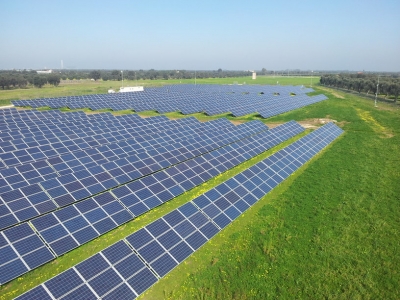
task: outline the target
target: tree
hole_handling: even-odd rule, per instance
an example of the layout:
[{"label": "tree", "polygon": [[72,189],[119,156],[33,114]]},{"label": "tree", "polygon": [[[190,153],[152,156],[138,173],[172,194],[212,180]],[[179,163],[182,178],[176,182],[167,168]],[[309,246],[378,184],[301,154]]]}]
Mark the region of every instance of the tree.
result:
[{"label": "tree", "polygon": [[400,91],[400,84],[395,82],[393,82],[390,86],[390,92],[394,97],[394,103],[397,103],[397,99],[399,95]]},{"label": "tree", "polygon": [[55,74],[50,74],[52,75],[49,75],[48,79],[48,83],[54,85],[54,86],[58,86],[59,85],[61,80],[59,76]]},{"label": "tree", "polygon": [[34,86],[40,88],[47,83],[47,78],[44,76],[43,76],[38,75],[33,78],[33,82]]},{"label": "tree", "polygon": [[9,87],[10,83],[9,77],[6,75],[8,74],[0,76],[0,86],[1,86],[3,90]]},{"label": "tree", "polygon": [[263,67],[261,71],[262,75],[266,75],[267,70],[264,68]]},{"label": "tree", "polygon": [[95,80],[96,81],[101,78],[101,74],[100,71],[96,70],[94,70],[89,73],[89,77]]}]

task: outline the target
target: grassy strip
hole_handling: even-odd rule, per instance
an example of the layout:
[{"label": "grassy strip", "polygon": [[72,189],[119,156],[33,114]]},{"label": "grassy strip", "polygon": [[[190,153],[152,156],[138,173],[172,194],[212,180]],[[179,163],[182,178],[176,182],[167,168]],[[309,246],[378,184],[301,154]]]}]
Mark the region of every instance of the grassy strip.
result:
[{"label": "grassy strip", "polygon": [[79,247],[47,264],[32,271],[0,287],[0,299],[11,299],[21,294],[56,275],[80,262],[141,228],[201,194],[239,173],[268,156],[284,147],[305,135],[308,131],[306,131],[287,141],[225,172],[213,178],[201,185],[185,193],[137,218],[101,236],[86,244]]},{"label": "grassy strip", "polygon": [[400,295],[399,285],[400,279],[398,250],[400,246],[400,184],[399,146],[400,142],[400,119],[396,111],[373,108],[371,101],[350,95],[339,98],[328,92],[329,100],[272,118],[271,121],[280,122],[290,119],[301,120],[309,118],[322,118],[328,116],[339,121],[346,131],[344,135],[306,167],[299,170],[265,197],[206,245],[147,292],[142,298],[149,299],[267,299],[271,298],[342,299],[398,299]]}]

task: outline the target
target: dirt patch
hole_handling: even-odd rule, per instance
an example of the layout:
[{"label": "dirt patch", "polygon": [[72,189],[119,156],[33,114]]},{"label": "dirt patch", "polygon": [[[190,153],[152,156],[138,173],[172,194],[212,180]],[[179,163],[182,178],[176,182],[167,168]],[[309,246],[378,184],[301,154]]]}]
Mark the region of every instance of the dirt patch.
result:
[{"label": "dirt patch", "polygon": [[[323,118],[307,119],[299,121],[296,121],[305,128],[308,129],[314,129],[318,128],[323,125],[327,123],[332,122],[337,123],[337,121],[329,118],[327,117],[328,118]],[[284,122],[280,123],[266,123],[266,124],[269,128],[273,128],[283,124]]]},{"label": "dirt patch", "polygon": [[229,121],[235,125],[238,125],[244,123],[243,121],[229,120]]},{"label": "dirt patch", "polygon": [[85,111],[86,114],[100,114],[105,112],[95,111]]},{"label": "dirt patch", "polygon": [[342,122],[338,122],[335,124],[342,128],[347,124],[351,123],[347,121],[340,121]]}]

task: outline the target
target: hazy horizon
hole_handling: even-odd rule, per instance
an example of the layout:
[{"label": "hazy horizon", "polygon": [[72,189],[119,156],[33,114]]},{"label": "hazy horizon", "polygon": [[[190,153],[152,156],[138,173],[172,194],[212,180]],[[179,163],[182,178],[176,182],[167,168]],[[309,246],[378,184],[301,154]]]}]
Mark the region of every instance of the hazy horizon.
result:
[{"label": "hazy horizon", "polygon": [[136,3],[129,1],[78,1],[58,2],[43,0],[34,1],[20,0],[3,0],[0,4],[0,25],[2,29],[0,69],[61,69],[61,59],[65,69],[75,69],[172,70],[176,69],[191,70],[260,70],[264,67],[268,70],[330,70],[380,72],[400,72],[400,20],[398,16],[400,1],[389,0],[377,1],[336,1],[327,2],[311,0],[302,2],[290,0],[269,3],[265,1],[144,1]]}]

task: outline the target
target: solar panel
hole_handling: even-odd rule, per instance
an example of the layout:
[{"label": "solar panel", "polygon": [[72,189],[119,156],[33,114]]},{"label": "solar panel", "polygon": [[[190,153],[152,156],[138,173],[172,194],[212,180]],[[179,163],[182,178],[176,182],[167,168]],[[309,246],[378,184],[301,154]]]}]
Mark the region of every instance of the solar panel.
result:
[{"label": "solar panel", "polygon": [[50,251],[43,242],[29,226],[29,225],[25,223],[6,230],[0,233],[0,283],[3,284],[14,278],[19,276],[30,270],[35,268],[53,259],[54,255]]}]

